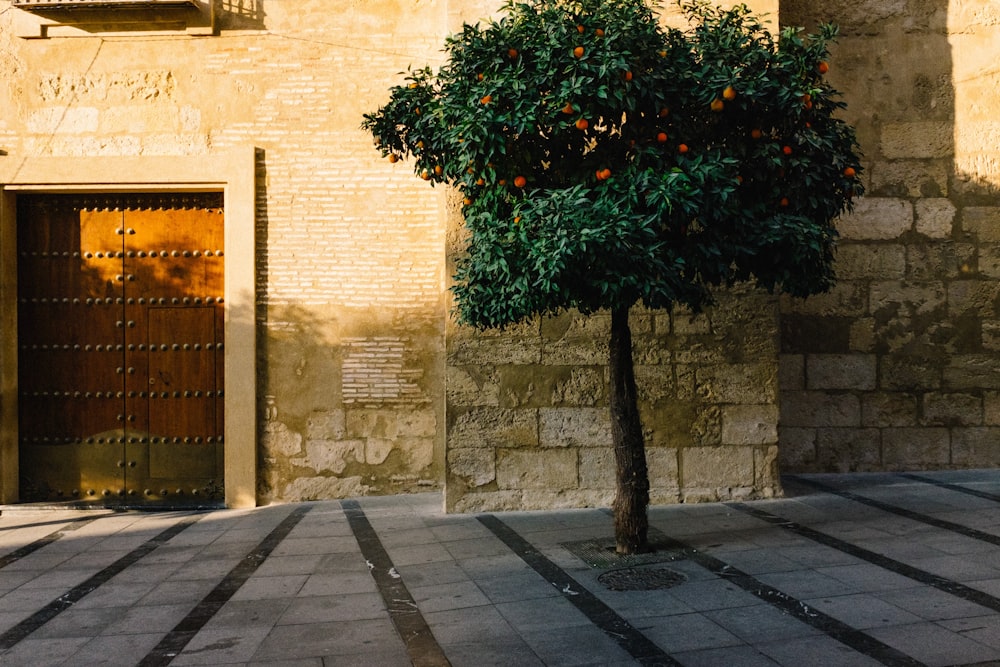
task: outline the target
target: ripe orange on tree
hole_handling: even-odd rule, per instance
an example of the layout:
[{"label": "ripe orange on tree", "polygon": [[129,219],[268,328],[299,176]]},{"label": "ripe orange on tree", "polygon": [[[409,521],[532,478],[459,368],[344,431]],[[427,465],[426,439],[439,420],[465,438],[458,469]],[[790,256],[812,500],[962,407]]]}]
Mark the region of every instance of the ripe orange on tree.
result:
[{"label": "ripe orange on tree", "polygon": [[762,132],[759,128],[755,128],[751,130],[751,137],[754,139],[760,139],[762,136]]},{"label": "ripe orange on tree", "polygon": [[710,107],[713,112],[721,112],[724,108],[724,103],[722,99],[716,98],[711,102]]},{"label": "ripe orange on tree", "polygon": [[443,167],[440,165],[436,165],[434,168],[434,173],[439,176],[443,174]]},{"label": "ripe orange on tree", "polygon": [[829,70],[829,64],[825,61],[820,61],[817,66],[817,71],[821,74],[826,74]]},{"label": "ripe orange on tree", "polygon": [[627,82],[632,80],[633,79],[633,75],[631,71],[625,71],[623,75],[624,80]]},{"label": "ripe orange on tree", "polygon": [[480,100],[483,105],[487,105],[491,103],[492,99],[492,95],[485,95]]},{"label": "ripe orange on tree", "polygon": [[585,28],[582,24],[578,24],[576,27],[578,33],[582,34],[585,32]]},{"label": "ripe orange on tree", "polygon": [[579,59],[583,57],[585,50],[583,46],[576,46],[573,51],[574,56]]},{"label": "ripe orange on tree", "polygon": [[793,150],[790,146],[786,145],[782,147],[782,152],[786,155],[791,155],[793,151]]},{"label": "ripe orange on tree", "polygon": [[678,145],[678,152],[683,154],[689,152],[689,148],[686,143],[682,143]]},{"label": "ripe orange on tree", "polygon": [[605,31],[601,28],[597,28],[595,31],[596,36],[598,37],[602,37],[605,35]]},{"label": "ripe orange on tree", "polygon": [[517,58],[519,53],[517,49],[515,48],[509,48],[508,50],[508,54],[509,58],[513,59]]},{"label": "ripe orange on tree", "polygon": [[580,118],[575,122],[575,127],[580,130],[586,130],[589,126],[588,120],[584,118]]},{"label": "ripe orange on tree", "polygon": [[848,178],[853,178],[856,174],[856,170],[852,167],[848,166],[843,171],[844,176]]},{"label": "ripe orange on tree", "polygon": [[562,113],[569,115],[574,114],[575,110],[572,104],[568,102],[567,103],[562,109]]},{"label": "ripe orange on tree", "polygon": [[730,85],[725,88],[722,94],[723,98],[730,101],[735,99],[737,95],[736,90]]},{"label": "ripe orange on tree", "polygon": [[668,107],[665,107],[661,108],[658,114],[660,118],[666,117],[669,113],[669,109]]},{"label": "ripe orange on tree", "polygon": [[514,178],[513,185],[518,188],[524,188],[527,183],[525,176],[519,175]]},{"label": "ripe orange on tree", "polygon": [[658,143],[666,143],[668,139],[668,136],[666,132],[659,132],[656,137]]},{"label": "ripe orange on tree", "polygon": [[779,202],[780,206],[785,207],[789,206],[789,199],[786,197],[782,197]]},{"label": "ripe orange on tree", "polygon": [[389,162],[392,163],[396,163],[399,159],[399,157],[395,154],[390,154],[388,157]]}]

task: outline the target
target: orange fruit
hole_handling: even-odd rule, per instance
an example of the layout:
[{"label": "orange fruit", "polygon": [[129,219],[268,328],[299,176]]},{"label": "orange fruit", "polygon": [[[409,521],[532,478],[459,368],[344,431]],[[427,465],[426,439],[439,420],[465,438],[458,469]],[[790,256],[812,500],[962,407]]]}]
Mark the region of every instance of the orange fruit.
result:
[{"label": "orange fruit", "polygon": [[631,71],[626,71],[623,75],[624,80],[627,82],[632,80],[633,79],[633,75]]},{"label": "orange fruit", "polygon": [[471,175],[475,173],[475,171],[473,167],[468,167],[467,170],[467,174]]},{"label": "orange fruit", "polygon": [[793,151],[791,147],[787,145],[783,146],[782,151],[785,155],[791,155]]},{"label": "orange fruit", "polygon": [[669,113],[669,109],[670,108],[665,107],[661,108],[658,114],[660,118],[666,117]]},{"label": "orange fruit", "polygon": [[420,177],[425,181],[430,180],[431,176],[429,172],[425,170],[420,173]]},{"label": "orange fruit", "polygon": [[751,137],[754,139],[760,139],[762,136],[762,132],[759,128],[755,128],[751,130]]},{"label": "orange fruit", "polygon": [[599,169],[595,171],[595,176],[598,181],[604,180],[602,178],[602,171],[603,170]]},{"label": "orange fruit", "polygon": [[477,79],[478,81],[482,81],[484,78],[484,77],[483,73],[478,73],[477,75]]},{"label": "orange fruit", "polygon": [[477,178],[476,184],[477,186],[481,186],[485,185],[485,181],[483,178],[479,178],[478,180]]},{"label": "orange fruit", "polygon": [[661,58],[665,58],[667,55],[667,51],[665,50],[660,50],[659,52],[658,50],[658,54]]},{"label": "orange fruit", "polygon": [[411,82],[408,87],[411,89],[414,89],[418,87],[418,84],[415,82]]},{"label": "orange fruit", "polygon": [[610,178],[612,171],[608,168],[606,168],[601,171],[602,180],[606,180]]},{"label": "orange fruit", "polygon": [[658,143],[666,143],[668,139],[668,137],[667,133],[663,132],[659,132],[656,137]]},{"label": "orange fruit", "polygon": [[519,224],[521,220],[521,216],[516,216],[513,220],[513,221],[515,225]]},{"label": "orange fruit", "polygon": [[742,176],[741,175],[737,175],[736,178],[736,180],[738,184],[742,184],[744,180]]},{"label": "orange fruit", "polygon": [[817,71],[821,74],[826,74],[829,70],[829,64],[825,61],[820,61],[817,66]]},{"label": "orange fruit", "polygon": [[487,95],[481,98],[481,102],[483,105],[487,105],[491,103],[492,99],[492,95]]},{"label": "orange fruit", "polygon": [[581,118],[576,121],[575,125],[577,129],[582,130],[586,130],[589,126],[589,122],[585,118]]},{"label": "orange fruit", "polygon": [[684,143],[682,143],[678,145],[678,152],[682,153],[683,154],[689,152],[689,147]]},{"label": "orange fruit", "polygon": [[596,36],[601,37],[605,36],[605,32],[602,28],[597,28],[595,31]]},{"label": "orange fruit", "polygon": [[730,85],[725,88],[722,94],[723,99],[731,101],[736,98],[737,94],[734,88]]},{"label": "orange fruit", "polygon": [[423,141],[424,140],[419,140],[416,145],[417,148],[419,149],[423,149],[425,145]]},{"label": "orange fruit", "polygon": [[785,207],[789,206],[789,199],[786,197],[782,197],[780,201],[779,202],[780,206]]},{"label": "orange fruit", "polygon": [[513,183],[515,187],[519,188],[523,188],[527,185],[526,177],[519,175],[514,178]]},{"label": "orange fruit", "polygon": [[419,107],[414,110],[415,115],[421,115],[421,110]]},{"label": "orange fruit", "polygon": [[713,112],[721,112],[724,107],[724,103],[722,99],[716,98],[711,103],[710,107]]},{"label": "orange fruit", "polygon": [[439,176],[443,174],[443,167],[440,165],[436,165],[434,168],[434,173]]},{"label": "orange fruit", "polygon": [[566,106],[562,108],[562,113],[569,115],[574,113],[576,111],[571,103],[567,102]]},{"label": "orange fruit", "polygon": [[513,59],[517,58],[519,53],[517,49],[511,47],[508,51],[508,56],[512,59]]},{"label": "orange fruit", "polygon": [[573,53],[576,58],[582,58],[585,52],[585,50],[583,46],[578,46],[574,48]]},{"label": "orange fruit", "polygon": [[467,197],[463,199],[463,205],[465,206],[469,206],[472,204],[472,200],[469,198]]},{"label": "orange fruit", "polygon": [[505,186],[507,182],[506,179],[501,179],[498,181],[498,185],[503,186]]},{"label": "orange fruit", "polygon": [[576,27],[578,33],[582,34],[585,32],[585,28],[582,24],[578,24]]},{"label": "orange fruit", "polygon": [[856,170],[852,167],[846,167],[843,171],[843,175],[848,178],[853,178],[856,174]]},{"label": "orange fruit", "polygon": [[399,157],[395,154],[390,154],[388,157],[389,162],[392,163],[396,163],[399,159]]}]

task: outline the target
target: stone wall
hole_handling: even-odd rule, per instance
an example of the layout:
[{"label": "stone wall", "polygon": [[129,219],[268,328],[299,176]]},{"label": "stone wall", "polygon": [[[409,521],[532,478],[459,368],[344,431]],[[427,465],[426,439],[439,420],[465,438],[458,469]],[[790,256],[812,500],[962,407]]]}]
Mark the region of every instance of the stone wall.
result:
[{"label": "stone wall", "polygon": [[781,6],[782,23],[810,26],[821,20],[839,23],[843,35],[833,54],[829,80],[846,95],[848,120],[858,127],[865,160],[868,194],[839,225],[842,241],[836,261],[840,282],[830,294],[801,301],[783,300],[781,310],[781,466],[784,471],[850,471],[1000,466],[1000,285],[1000,124],[997,120],[1000,43],[1000,10],[995,3],[924,0],[813,3],[802,0],[785,0]]}]

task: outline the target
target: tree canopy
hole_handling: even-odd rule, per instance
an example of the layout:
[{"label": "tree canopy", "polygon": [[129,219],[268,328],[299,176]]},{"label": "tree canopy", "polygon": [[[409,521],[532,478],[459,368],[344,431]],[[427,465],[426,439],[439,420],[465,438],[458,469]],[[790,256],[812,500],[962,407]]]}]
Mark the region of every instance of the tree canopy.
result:
[{"label": "tree canopy", "polygon": [[834,220],[863,191],[854,130],[835,114],[844,105],[824,77],[834,26],[822,25],[815,35],[787,28],[775,38],[744,4],[721,10],[706,0],[679,0],[691,23],[688,29],[663,28],[648,0],[508,0],[499,20],[468,26],[445,41],[446,62],[436,73],[429,68],[410,70],[404,83],[391,89],[389,103],[363,119],[381,151],[393,161],[412,156],[416,173],[432,183],[448,183],[463,191],[468,253],[459,259],[453,289],[460,319],[478,327],[497,327],[571,307],[586,312],[641,303],[656,309],[681,304],[697,309],[711,301],[712,288],[750,279],[767,289],[803,296],[827,290],[833,283]]}]

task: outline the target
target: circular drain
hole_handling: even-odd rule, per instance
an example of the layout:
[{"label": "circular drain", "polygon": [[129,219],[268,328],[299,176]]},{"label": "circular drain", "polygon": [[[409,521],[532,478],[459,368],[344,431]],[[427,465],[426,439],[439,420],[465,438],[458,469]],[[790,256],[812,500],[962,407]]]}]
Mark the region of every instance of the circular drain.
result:
[{"label": "circular drain", "polygon": [[686,578],[683,574],[664,568],[626,568],[608,571],[598,576],[598,581],[610,590],[619,591],[637,591],[666,589],[684,582]]}]

